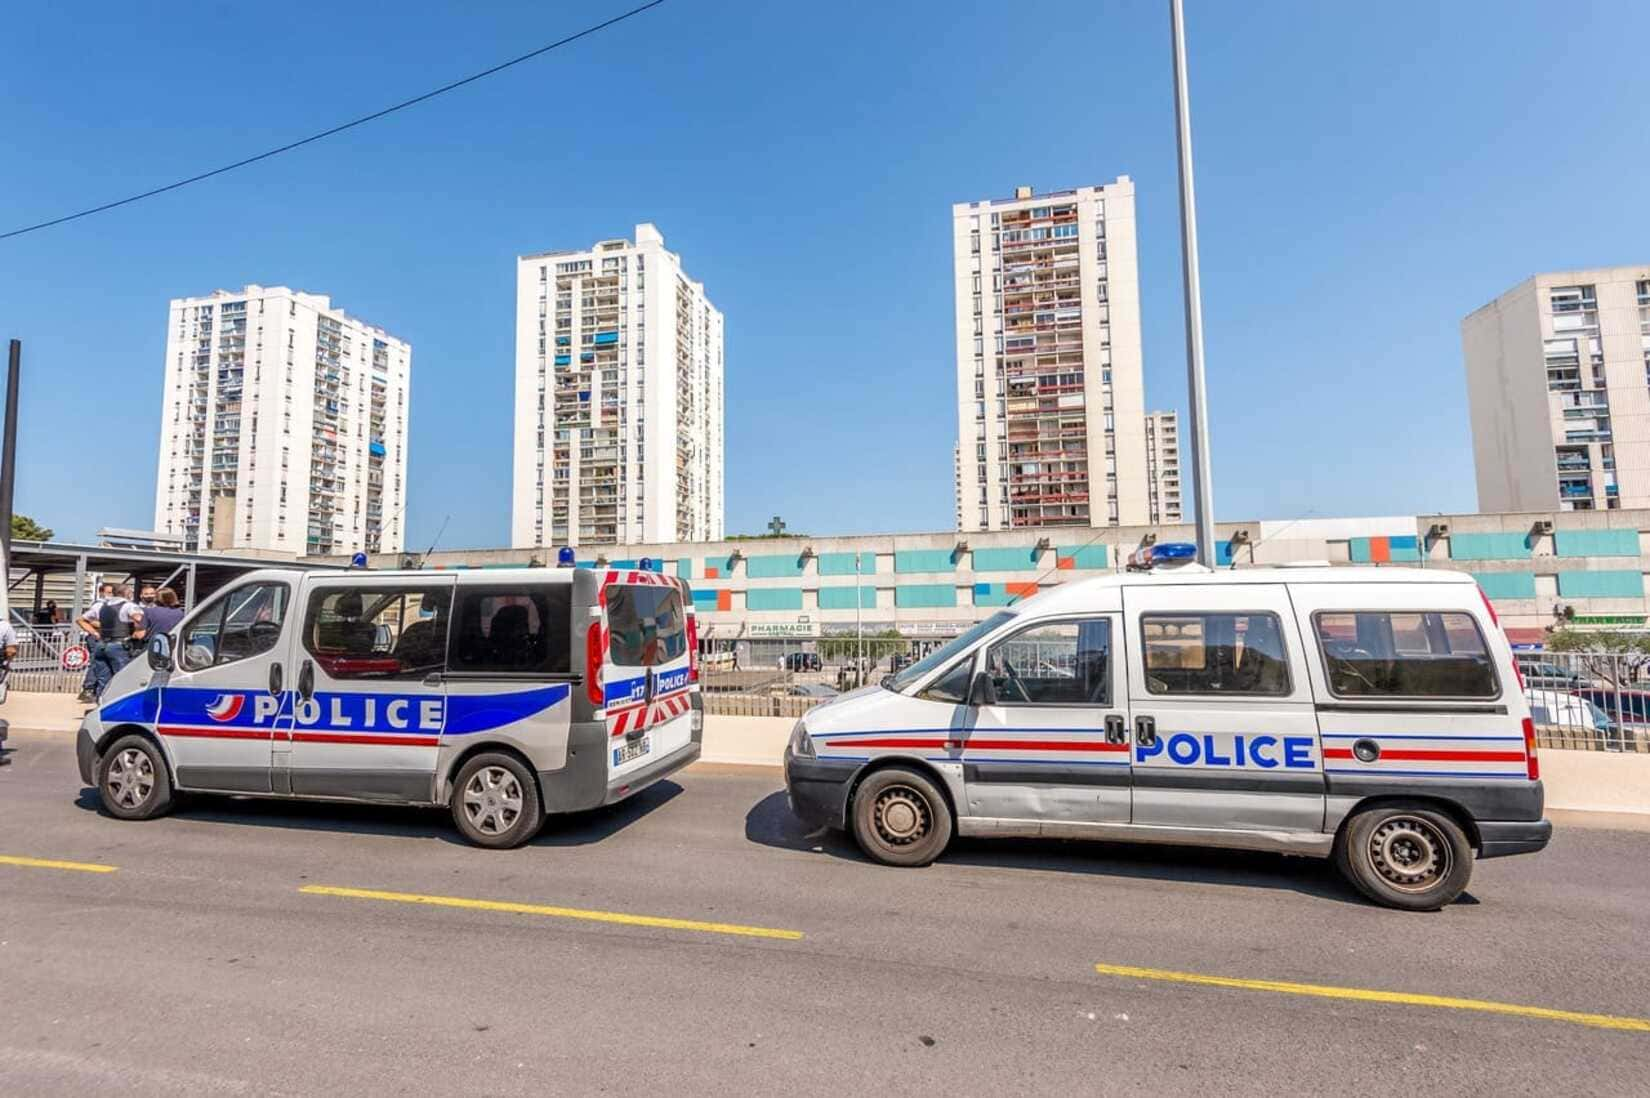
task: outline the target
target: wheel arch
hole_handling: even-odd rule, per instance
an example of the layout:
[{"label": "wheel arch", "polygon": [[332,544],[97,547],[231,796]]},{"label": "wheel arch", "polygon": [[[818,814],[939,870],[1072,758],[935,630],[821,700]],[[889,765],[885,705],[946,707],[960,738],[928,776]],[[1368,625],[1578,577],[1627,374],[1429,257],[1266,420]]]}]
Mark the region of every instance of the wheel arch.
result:
[{"label": "wheel arch", "polygon": [[1475,853],[1482,853],[1482,838],[1473,816],[1462,804],[1449,798],[1425,793],[1395,793],[1370,796],[1360,799],[1346,812],[1337,829],[1335,841],[1339,844],[1344,841],[1345,834],[1353,819],[1364,811],[1392,804],[1417,804],[1433,808],[1450,817],[1465,833]]},{"label": "wheel arch", "polygon": [[540,803],[544,804],[544,792],[541,786],[538,771],[526,754],[517,747],[506,742],[493,740],[467,745],[439,776],[440,786],[436,791],[438,804],[449,805],[459,772],[473,758],[479,755],[496,753],[510,756],[522,765],[530,776]]},{"label": "wheel arch", "polygon": [[96,769],[112,745],[118,740],[128,735],[135,735],[150,742],[156,749],[167,769],[168,780],[175,791],[178,787],[176,767],[165,742],[152,728],[132,723],[119,723],[104,731],[96,742],[96,761],[94,765],[93,782],[95,786],[99,780]]},{"label": "wheel arch", "polygon": [[853,775],[843,805],[843,824],[845,828],[851,828],[854,801],[860,787],[867,778],[880,771],[891,769],[907,769],[915,771],[930,779],[940,791],[954,822],[959,818],[956,800],[949,781],[932,763],[919,757],[904,755],[886,755],[870,759]]}]

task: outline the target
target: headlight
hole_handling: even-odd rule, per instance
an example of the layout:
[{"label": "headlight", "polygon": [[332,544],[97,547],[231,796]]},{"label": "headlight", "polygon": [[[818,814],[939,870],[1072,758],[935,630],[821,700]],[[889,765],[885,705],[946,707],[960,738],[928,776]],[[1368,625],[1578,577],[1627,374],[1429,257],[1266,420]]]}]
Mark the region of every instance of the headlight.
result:
[{"label": "headlight", "polygon": [[794,757],[812,758],[816,757],[812,740],[806,729],[805,718],[798,720],[794,726],[790,740],[790,749]]}]

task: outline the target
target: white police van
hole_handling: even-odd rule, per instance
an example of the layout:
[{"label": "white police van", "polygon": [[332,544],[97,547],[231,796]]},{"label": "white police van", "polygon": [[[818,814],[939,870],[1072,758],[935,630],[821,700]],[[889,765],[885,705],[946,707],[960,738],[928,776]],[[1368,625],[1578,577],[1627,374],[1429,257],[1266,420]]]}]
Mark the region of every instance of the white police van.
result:
[{"label": "white police van", "polygon": [[890,865],[922,866],[942,854],[954,834],[1078,838],[1192,844],[1332,857],[1355,886],[1378,902],[1401,908],[1434,910],[1466,888],[1474,858],[1539,851],[1549,840],[1531,720],[1508,642],[1471,577],[1444,570],[1295,567],[1212,572],[1192,567],[1090,579],[1053,588],[977,624],[956,640],[883,682],[811,710],[796,726],[784,756],[789,803],[805,822],[850,830],[868,856]]},{"label": "white police van", "polygon": [[465,838],[484,847],[515,847],[535,836],[547,813],[577,811],[619,801],[694,761],[700,753],[701,711],[697,703],[696,628],[690,593],[683,581],[650,572],[566,568],[395,572],[262,570],[245,576],[191,612],[171,635],[151,639],[147,655],[118,674],[78,731],[80,777],[98,789],[107,812],[125,820],[163,814],[183,792],[446,805]]}]

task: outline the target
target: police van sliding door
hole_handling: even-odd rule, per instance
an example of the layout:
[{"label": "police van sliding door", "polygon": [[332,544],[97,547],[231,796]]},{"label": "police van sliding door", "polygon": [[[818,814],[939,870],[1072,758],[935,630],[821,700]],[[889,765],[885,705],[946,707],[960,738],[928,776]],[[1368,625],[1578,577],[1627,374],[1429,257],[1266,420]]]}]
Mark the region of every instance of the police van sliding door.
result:
[{"label": "police van sliding door", "polygon": [[284,761],[278,743],[274,775],[278,792],[397,801],[430,801],[445,716],[446,689],[443,682],[454,586],[454,577],[359,576],[305,579],[301,626],[295,633],[291,686],[297,693]]},{"label": "police van sliding door", "polygon": [[1208,828],[1319,832],[1323,826],[1324,784],[1316,718],[1303,647],[1287,592],[1283,584],[1206,583],[1126,586],[1124,600],[1127,625],[1133,771],[1133,823]]}]

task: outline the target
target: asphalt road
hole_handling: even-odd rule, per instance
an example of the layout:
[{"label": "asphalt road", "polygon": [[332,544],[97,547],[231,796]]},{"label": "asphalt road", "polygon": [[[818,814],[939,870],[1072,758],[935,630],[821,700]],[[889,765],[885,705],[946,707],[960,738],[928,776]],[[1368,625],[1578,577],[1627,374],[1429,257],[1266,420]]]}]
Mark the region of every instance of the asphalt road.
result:
[{"label": "asphalt road", "polygon": [[[876,1089],[955,1094],[1636,1094],[1650,1086],[1650,1023],[1627,1029],[1424,1003],[1371,1001],[1101,973],[1096,964],[1474,1000],[1650,1019],[1650,833],[1563,821],[1547,853],[1479,864],[1468,897],[1439,914],[1414,915],[1367,906],[1320,862],[1269,856],[1076,843],[964,842],[926,871],[874,867],[840,837],[805,837],[787,811],[777,770],[698,766],[619,807],[559,822],[521,851],[494,853],[463,846],[438,812],[201,799],[175,816],[137,825],[106,818],[78,781],[68,738],[14,732],[10,767],[0,767],[0,1093],[515,1093],[854,1094]],[[320,887],[572,909],[549,915],[299,890]],[[790,932],[770,937],[636,924],[635,915]],[[104,873],[21,864],[15,858],[117,866]]]}]

